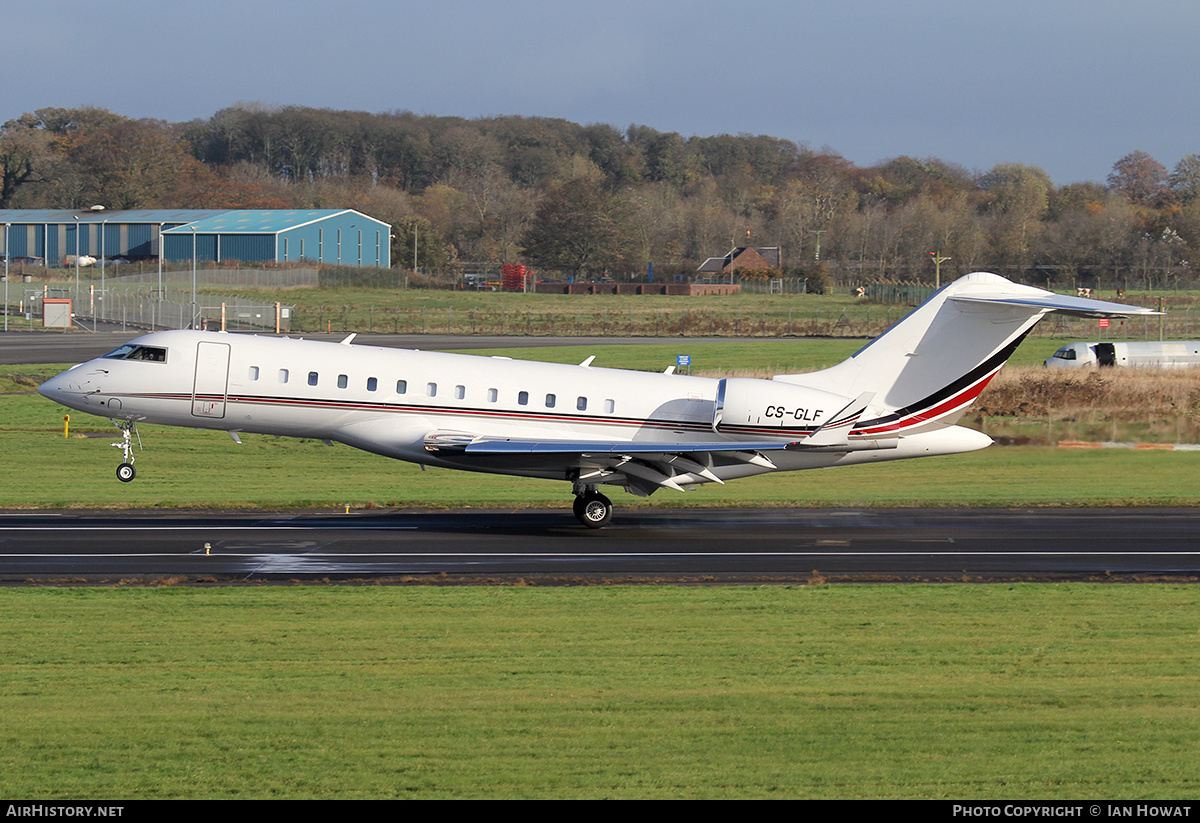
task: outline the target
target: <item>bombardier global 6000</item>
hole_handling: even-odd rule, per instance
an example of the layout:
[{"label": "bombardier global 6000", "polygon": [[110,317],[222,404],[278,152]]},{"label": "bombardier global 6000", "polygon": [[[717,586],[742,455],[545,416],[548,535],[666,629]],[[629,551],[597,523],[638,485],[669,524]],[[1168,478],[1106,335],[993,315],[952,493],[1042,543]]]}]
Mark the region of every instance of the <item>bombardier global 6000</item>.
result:
[{"label": "bombardier global 6000", "polygon": [[350,336],[340,343],[252,335],[182,330],[150,333],[46,381],[39,393],[70,408],[112,419],[123,433],[123,460],[116,472],[122,482],[135,478],[133,440],[138,422],[228,431],[236,441],[243,432],[327,440],[418,464],[481,472],[557,479],[571,483],[577,519],[597,529],[612,520],[613,504],[599,489],[615,485],[642,497],[664,488],[678,490],[771,472],[830,467],[966,452],[990,445],[987,435],[955,424],[1036,323],[1050,311],[1088,317],[1118,317],[1154,313],[1147,309],[1054,293],[976,272],[949,284],[844,362],[821,371],[762,379],[705,377],[599,368],[589,358],[578,365],[547,364],[502,358],[360,346]]}]

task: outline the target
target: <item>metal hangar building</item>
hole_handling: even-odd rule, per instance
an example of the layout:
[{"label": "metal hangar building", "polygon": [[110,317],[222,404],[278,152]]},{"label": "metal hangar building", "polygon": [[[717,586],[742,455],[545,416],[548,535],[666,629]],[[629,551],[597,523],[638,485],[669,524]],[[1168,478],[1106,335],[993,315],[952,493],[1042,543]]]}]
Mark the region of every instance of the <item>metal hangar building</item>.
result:
[{"label": "metal hangar building", "polygon": [[390,225],[354,210],[135,210],[113,211],[91,209],[83,211],[45,210],[0,210],[3,233],[3,252],[9,259],[38,259],[51,266],[60,265],[70,255],[87,255],[98,258],[154,259],[161,256],[164,261],[198,261],[262,263],[315,263],[386,268],[390,266]]}]

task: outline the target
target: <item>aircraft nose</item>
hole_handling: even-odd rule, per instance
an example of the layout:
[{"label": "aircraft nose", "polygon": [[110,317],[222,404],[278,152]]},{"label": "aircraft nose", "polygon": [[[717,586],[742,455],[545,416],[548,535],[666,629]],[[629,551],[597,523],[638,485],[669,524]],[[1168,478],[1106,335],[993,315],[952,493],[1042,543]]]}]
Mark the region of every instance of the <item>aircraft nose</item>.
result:
[{"label": "aircraft nose", "polygon": [[60,389],[59,382],[62,376],[58,375],[48,379],[37,387],[37,392],[48,399],[55,400]]},{"label": "aircraft nose", "polygon": [[78,405],[80,395],[84,393],[85,389],[76,371],[72,369],[50,378],[38,386],[37,390],[39,394],[48,399],[61,404],[73,407]]},{"label": "aircraft nose", "polygon": [[41,384],[37,388],[37,392],[44,397],[53,401],[60,402],[65,386],[65,373],[52,377]]}]

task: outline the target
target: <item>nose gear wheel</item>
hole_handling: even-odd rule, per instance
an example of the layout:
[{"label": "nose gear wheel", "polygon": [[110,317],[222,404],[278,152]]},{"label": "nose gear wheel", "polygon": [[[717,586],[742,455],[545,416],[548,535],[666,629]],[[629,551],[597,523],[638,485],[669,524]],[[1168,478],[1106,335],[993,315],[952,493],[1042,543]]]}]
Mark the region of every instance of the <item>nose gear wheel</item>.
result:
[{"label": "nose gear wheel", "polygon": [[135,478],[136,474],[133,464],[135,460],[132,439],[136,434],[138,447],[141,448],[140,434],[137,433],[136,422],[112,420],[114,424],[122,431],[123,437],[122,442],[116,442],[109,445],[123,449],[123,461],[116,470],[117,477],[122,482],[130,482]]}]

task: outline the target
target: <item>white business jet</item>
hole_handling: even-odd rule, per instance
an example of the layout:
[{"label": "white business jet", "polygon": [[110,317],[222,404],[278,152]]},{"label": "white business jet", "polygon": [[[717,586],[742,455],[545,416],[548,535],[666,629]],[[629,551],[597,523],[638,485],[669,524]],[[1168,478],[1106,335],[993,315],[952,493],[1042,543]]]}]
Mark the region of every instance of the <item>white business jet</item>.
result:
[{"label": "white business jet", "polygon": [[139,422],[224,430],[237,441],[241,432],[321,439],[424,465],[567,481],[573,485],[575,514],[586,527],[599,528],[610,522],[614,506],[598,488],[611,484],[643,497],[663,488],[679,490],[758,474],[968,452],[991,444],[987,435],[954,425],[1041,317],[1055,311],[1089,318],[1154,314],[1150,310],[1054,293],[1013,283],[992,273],[974,273],[949,284],[846,361],[823,371],[761,379],[718,379],[592,367],[592,358],[572,365],[352,345],[353,335],[338,343],[193,331],[163,331],[142,336],[102,357],[74,367],[42,384],[39,393],[68,407],[112,419],[123,432],[123,460],[116,473],[123,482],[135,478],[132,438]]}]

